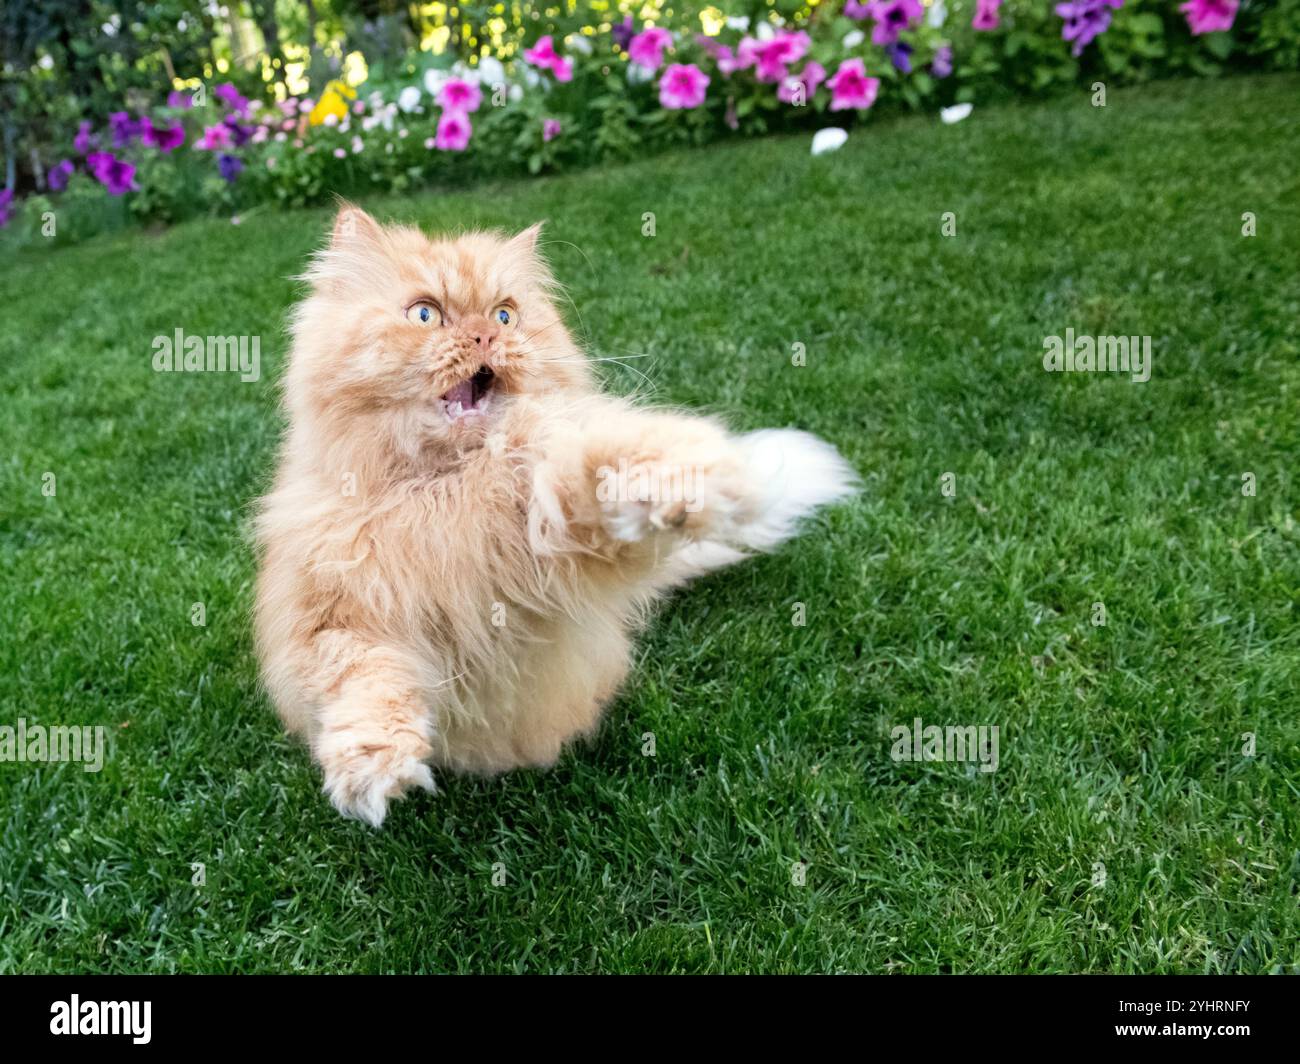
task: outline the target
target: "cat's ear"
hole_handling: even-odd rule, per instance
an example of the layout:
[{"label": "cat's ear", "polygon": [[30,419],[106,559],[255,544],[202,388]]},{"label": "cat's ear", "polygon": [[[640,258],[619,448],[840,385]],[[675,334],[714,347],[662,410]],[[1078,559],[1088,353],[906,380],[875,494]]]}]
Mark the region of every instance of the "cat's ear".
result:
[{"label": "cat's ear", "polygon": [[361,245],[372,245],[378,240],[380,233],[380,226],[370,215],[360,208],[342,200],[335,220],[330,243],[330,250],[343,251]]},{"label": "cat's ear", "polygon": [[508,248],[527,254],[535,253],[544,222],[537,222],[508,240]]}]

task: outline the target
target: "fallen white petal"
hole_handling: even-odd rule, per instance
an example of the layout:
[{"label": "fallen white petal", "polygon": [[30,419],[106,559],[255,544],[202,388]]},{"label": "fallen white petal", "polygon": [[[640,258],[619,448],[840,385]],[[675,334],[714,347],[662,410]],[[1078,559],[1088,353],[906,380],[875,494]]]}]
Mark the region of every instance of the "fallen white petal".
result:
[{"label": "fallen white petal", "polygon": [[811,152],[814,156],[837,150],[848,140],[848,134],[844,129],[837,127],[829,127],[817,131],[813,138]]},{"label": "fallen white petal", "polygon": [[973,105],[969,103],[962,103],[941,109],[940,114],[941,120],[946,124],[953,124],[962,120],[969,116],[973,109]]}]

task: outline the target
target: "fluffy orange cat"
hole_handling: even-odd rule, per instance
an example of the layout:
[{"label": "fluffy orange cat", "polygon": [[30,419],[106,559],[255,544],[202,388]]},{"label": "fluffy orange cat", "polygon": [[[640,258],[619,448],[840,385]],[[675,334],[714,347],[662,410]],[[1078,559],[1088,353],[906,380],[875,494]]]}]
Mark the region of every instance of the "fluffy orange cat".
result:
[{"label": "fluffy orange cat", "polygon": [[551,295],[555,284],[537,248],[538,226],[509,238],[481,232],[438,241],[410,228],[384,226],[346,204],[305,276],[311,290],[292,314],[293,346],[283,386],[289,424],[273,489],[261,502],[257,528],[262,557],[256,600],[257,641],[265,682],[287,728],[306,739],[324,774],[324,789],[340,812],[379,826],[391,801],[413,787],[433,790],[431,766],[480,774],[554,763],[567,740],[592,732],[629,670],[630,637],[652,603],[673,586],[790,538],[801,515],[852,492],[853,473],[832,446],[794,429],[731,435],[714,419],[643,407],[597,391],[589,364],[566,330]]}]

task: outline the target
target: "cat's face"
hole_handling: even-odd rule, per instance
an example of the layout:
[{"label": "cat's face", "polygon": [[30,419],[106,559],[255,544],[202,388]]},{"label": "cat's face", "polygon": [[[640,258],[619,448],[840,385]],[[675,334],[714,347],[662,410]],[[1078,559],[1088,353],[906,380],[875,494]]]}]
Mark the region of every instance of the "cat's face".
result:
[{"label": "cat's face", "polygon": [[288,388],[303,390],[316,415],[337,419],[359,414],[389,420],[403,450],[410,451],[441,440],[461,445],[480,439],[517,395],[581,387],[589,382],[589,368],[569,337],[550,295],[554,284],[536,249],[537,225],[510,239],[478,232],[452,239],[432,240],[412,228],[381,226],[361,210],[346,206],[339,213],[329,247],[316,257],[306,275],[313,290],[294,315],[295,350]]}]

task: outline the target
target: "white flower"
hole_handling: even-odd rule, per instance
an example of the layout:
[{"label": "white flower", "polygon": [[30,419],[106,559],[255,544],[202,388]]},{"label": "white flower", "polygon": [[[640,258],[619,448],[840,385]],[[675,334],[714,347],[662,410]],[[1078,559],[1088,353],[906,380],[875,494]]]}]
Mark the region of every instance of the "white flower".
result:
[{"label": "white flower", "polygon": [[323,124],[328,127],[332,127],[338,125],[338,115],[331,113],[324,115]]},{"label": "white flower", "polygon": [[443,84],[447,79],[447,75],[444,72],[430,68],[424,75],[423,81],[426,92],[432,97],[436,97]]},{"label": "white flower", "polygon": [[941,120],[946,124],[954,124],[961,121],[970,115],[973,109],[973,105],[969,103],[962,103],[941,109],[940,114]]},{"label": "white flower", "polygon": [[639,64],[629,62],[627,65],[627,79],[630,84],[639,84],[651,81],[654,77],[654,72],[646,69]]},{"label": "white flower", "polygon": [[568,50],[589,56],[592,54],[593,50],[590,40],[584,35],[575,33],[570,35],[564,39],[564,44]]},{"label": "white flower", "polygon": [[503,64],[493,56],[484,56],[480,60],[477,68],[481,81],[489,85],[502,84],[506,82],[506,74]]},{"label": "white flower", "polygon": [[417,86],[409,86],[402,89],[398,96],[397,105],[404,113],[411,113],[419,108],[422,97],[421,89]]},{"label": "white flower", "polygon": [[775,29],[769,22],[764,21],[759,24],[754,36],[761,42],[766,42],[775,38]]},{"label": "white flower", "polygon": [[729,17],[725,19],[726,26],[731,29],[736,30],[743,33],[747,32],[750,26],[750,18],[747,16]]},{"label": "white flower", "polygon": [[38,66],[43,70],[51,70],[54,66],[54,60],[52,56],[48,54],[43,54],[38,61]]},{"label": "white flower", "polygon": [[815,134],[812,143],[811,154],[815,156],[838,150],[848,140],[848,134],[844,129],[837,127],[829,127],[820,130]]},{"label": "white flower", "polygon": [[865,33],[855,28],[845,35],[842,41],[843,48],[852,49],[860,45],[865,39]]},{"label": "white flower", "polygon": [[524,83],[530,88],[536,88],[541,82],[541,75],[530,65],[525,63],[517,66],[517,73],[521,76]]},{"label": "white flower", "polygon": [[928,26],[932,28],[941,28],[946,21],[947,13],[943,0],[934,0],[934,2],[927,11],[926,21]]},{"label": "white flower", "polygon": [[507,94],[508,98],[511,102],[517,102],[523,98],[524,92],[522,86],[515,84],[510,86]]}]

